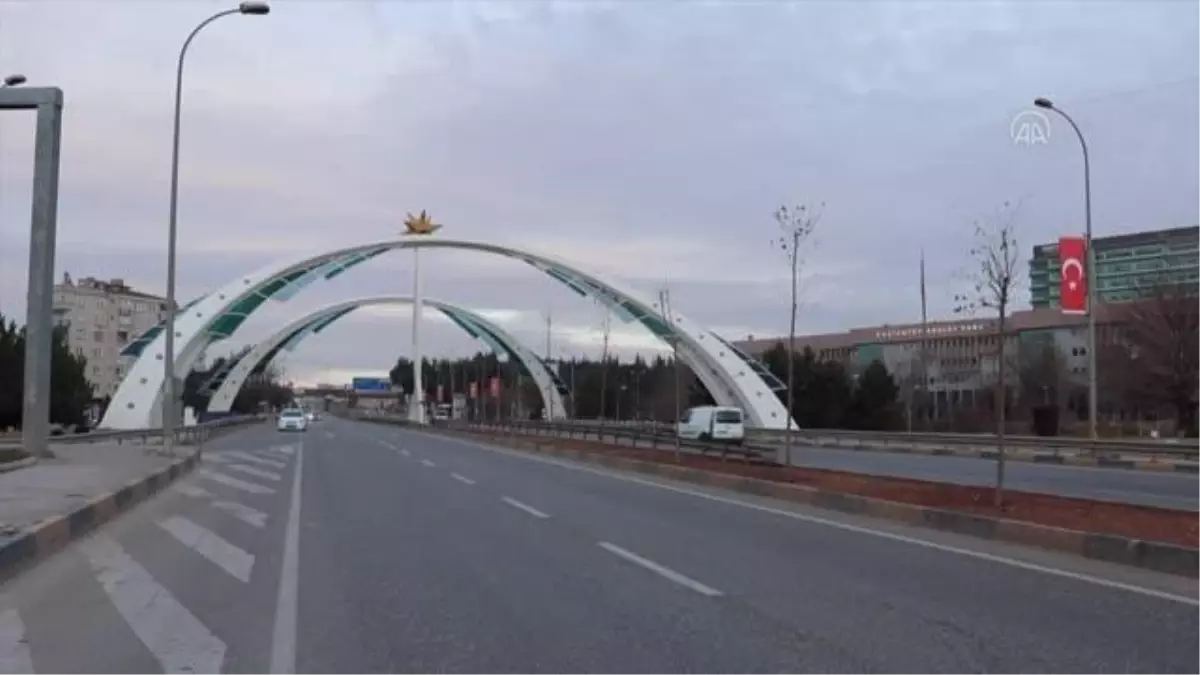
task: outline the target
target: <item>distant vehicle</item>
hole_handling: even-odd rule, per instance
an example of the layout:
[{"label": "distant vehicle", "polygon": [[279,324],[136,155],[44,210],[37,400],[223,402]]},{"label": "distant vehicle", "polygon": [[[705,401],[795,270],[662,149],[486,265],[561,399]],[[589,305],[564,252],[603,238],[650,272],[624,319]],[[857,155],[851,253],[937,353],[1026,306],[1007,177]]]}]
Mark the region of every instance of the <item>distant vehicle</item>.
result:
[{"label": "distant vehicle", "polygon": [[678,438],[705,442],[714,441],[742,444],[745,438],[744,418],[741,409],[734,407],[712,406],[701,406],[691,408],[684,413],[677,425]]},{"label": "distant vehicle", "polygon": [[277,426],[278,431],[307,431],[308,423],[308,419],[303,410],[296,408],[289,408],[283,410],[279,415]]}]

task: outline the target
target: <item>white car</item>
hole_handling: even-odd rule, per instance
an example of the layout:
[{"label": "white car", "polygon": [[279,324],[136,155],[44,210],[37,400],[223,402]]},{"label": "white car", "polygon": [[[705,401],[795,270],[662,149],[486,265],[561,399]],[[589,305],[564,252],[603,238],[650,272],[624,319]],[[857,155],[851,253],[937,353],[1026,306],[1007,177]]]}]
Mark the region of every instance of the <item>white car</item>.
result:
[{"label": "white car", "polygon": [[279,415],[277,425],[278,431],[306,431],[308,426],[308,420],[303,410],[296,408],[284,409]]}]

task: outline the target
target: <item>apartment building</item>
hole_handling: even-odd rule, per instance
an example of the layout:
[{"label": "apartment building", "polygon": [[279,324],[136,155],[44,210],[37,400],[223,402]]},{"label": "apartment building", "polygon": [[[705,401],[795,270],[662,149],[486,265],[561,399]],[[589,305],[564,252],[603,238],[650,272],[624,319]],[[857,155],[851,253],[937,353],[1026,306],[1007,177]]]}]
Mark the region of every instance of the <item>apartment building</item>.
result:
[{"label": "apartment building", "polygon": [[67,327],[69,348],[76,354],[86,359],[86,375],[94,390],[94,396],[98,399],[113,396],[129,364],[122,361],[120,354],[122,349],[141,334],[162,322],[165,317],[165,299],[132,289],[121,279],[99,280],[88,276],[74,282],[69,274],[64,274],[62,282],[54,287],[54,309],[56,323]]}]

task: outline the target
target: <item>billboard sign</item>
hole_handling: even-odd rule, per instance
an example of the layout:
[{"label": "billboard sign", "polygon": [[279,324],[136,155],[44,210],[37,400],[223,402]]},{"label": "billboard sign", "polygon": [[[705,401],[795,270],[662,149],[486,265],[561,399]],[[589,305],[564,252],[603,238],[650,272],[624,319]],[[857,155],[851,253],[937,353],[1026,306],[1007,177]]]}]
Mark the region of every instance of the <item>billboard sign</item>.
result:
[{"label": "billboard sign", "polygon": [[352,379],[352,390],[357,391],[386,392],[391,390],[391,383],[388,378],[368,377],[356,377]]}]

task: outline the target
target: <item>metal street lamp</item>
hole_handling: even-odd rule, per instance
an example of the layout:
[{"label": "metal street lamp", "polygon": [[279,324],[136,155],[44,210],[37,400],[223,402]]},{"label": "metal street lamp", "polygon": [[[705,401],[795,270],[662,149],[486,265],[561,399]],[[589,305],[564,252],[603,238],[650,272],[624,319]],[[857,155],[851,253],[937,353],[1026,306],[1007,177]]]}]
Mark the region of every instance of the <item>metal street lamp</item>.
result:
[{"label": "metal street lamp", "polygon": [[1092,440],[1097,439],[1098,391],[1096,340],[1096,286],[1098,281],[1096,271],[1096,258],[1093,245],[1090,184],[1090,165],[1088,147],[1080,128],[1069,115],[1046,98],[1037,98],[1034,102],[1035,106],[1055,112],[1066,120],[1075,132],[1082,150],[1084,170],[1085,222],[1085,239],[1087,263],[1085,273],[1087,296],[1087,336],[1089,392],[1089,435]]},{"label": "metal street lamp", "polygon": [[209,24],[223,17],[235,14],[252,15],[267,15],[271,9],[267,3],[259,0],[244,0],[237,8],[221,11],[209,17],[196,26],[184,42],[178,55],[175,92],[169,208],[167,274],[164,364],[164,391],[161,409],[164,451],[171,452],[175,425],[175,409],[176,389],[174,344],[176,304],[175,300],[176,272],[177,205],[181,107],[183,67],[187,50],[198,33]]},{"label": "metal street lamp", "polygon": [[18,86],[25,83],[27,79],[25,75],[13,73],[5,77],[0,85],[0,88]]}]

